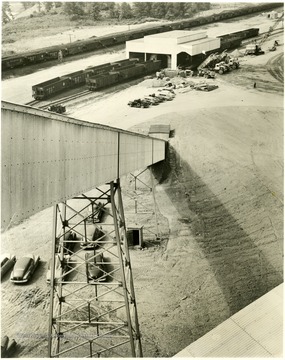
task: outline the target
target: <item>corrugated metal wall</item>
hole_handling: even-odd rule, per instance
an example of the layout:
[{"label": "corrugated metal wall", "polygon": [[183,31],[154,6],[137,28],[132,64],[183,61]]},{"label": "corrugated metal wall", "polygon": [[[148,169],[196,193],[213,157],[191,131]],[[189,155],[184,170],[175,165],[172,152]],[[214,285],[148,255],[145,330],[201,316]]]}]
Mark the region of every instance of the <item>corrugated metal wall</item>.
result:
[{"label": "corrugated metal wall", "polygon": [[21,105],[6,102],[2,102],[2,121],[1,135],[2,147],[1,158],[2,170],[1,174],[2,184],[2,228],[7,227],[11,220],[16,221],[26,218],[47,207],[85,192],[128,173],[146,167],[165,158],[165,142],[161,140],[152,138],[118,129],[78,120]]}]

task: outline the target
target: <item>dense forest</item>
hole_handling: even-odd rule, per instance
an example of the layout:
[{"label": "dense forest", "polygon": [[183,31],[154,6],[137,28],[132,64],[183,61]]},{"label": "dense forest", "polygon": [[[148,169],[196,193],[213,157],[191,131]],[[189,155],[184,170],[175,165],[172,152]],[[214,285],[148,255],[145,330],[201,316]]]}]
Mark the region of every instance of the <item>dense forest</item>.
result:
[{"label": "dense forest", "polygon": [[[186,18],[191,16],[198,12],[210,9],[211,5],[210,3],[202,2],[31,2],[23,1],[22,4],[23,8],[26,9],[36,6],[36,11],[29,16],[42,16],[48,14],[52,15],[54,14],[63,13],[69,16],[70,20],[88,19],[92,20],[111,19],[115,19],[119,21],[123,19],[134,19],[148,18],[165,19],[169,20],[177,18]],[[2,23],[7,23],[13,20],[13,16],[11,10],[9,2],[2,2]]]}]

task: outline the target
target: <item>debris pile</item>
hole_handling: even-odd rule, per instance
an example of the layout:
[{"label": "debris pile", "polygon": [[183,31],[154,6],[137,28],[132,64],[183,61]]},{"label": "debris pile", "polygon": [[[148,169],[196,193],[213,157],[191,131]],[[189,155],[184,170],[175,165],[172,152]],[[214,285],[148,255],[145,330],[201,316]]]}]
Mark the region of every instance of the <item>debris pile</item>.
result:
[{"label": "debris pile", "polygon": [[131,107],[144,108],[148,108],[153,105],[154,106],[158,105],[163,102],[166,101],[172,101],[175,97],[176,95],[174,91],[175,86],[171,85],[158,90],[158,92],[147,95],[142,98],[139,98],[128,102],[128,105]]}]

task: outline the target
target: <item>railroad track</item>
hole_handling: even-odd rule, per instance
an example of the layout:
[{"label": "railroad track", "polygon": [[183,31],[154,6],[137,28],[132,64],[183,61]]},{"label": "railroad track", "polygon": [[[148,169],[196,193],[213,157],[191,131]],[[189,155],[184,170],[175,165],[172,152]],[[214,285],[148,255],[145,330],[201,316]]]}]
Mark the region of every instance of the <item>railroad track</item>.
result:
[{"label": "railroad track", "polygon": [[54,105],[58,105],[63,104],[61,105],[68,103],[68,102],[84,96],[89,94],[93,92],[89,90],[85,90],[83,91],[66,97],[56,100],[44,105],[38,107],[41,109],[45,109],[44,110],[48,108],[49,106]]},{"label": "railroad track", "polygon": [[[263,33],[260,33],[257,37],[243,40],[242,42],[242,46],[244,46],[248,44],[250,44],[255,40],[263,40],[264,35],[265,35],[269,32],[267,31]],[[269,36],[271,37],[277,35],[281,33],[283,33],[283,29],[277,29],[272,32],[271,32]]]},{"label": "railroad track", "polygon": [[25,105],[30,106],[34,106],[39,103],[41,102],[38,100],[34,100],[32,101],[31,101],[25,104]]},{"label": "railroad track", "polygon": [[46,109],[50,106],[53,105],[57,105],[61,104],[66,103],[68,102],[84,96],[92,92],[93,91],[87,90],[82,91],[82,92],[68,96],[65,97],[48,103],[49,104],[44,104],[40,106],[35,106],[41,103],[41,101],[39,100],[34,100],[27,103],[25,105],[29,106],[33,106],[38,108],[41,109]]}]

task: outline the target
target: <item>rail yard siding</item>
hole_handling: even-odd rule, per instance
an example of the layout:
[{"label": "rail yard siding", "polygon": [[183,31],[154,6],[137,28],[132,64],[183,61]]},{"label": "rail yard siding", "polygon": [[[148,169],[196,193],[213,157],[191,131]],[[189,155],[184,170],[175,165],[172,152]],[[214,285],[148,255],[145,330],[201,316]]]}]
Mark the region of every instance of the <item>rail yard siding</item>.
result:
[{"label": "rail yard siding", "polygon": [[18,222],[46,208],[85,192],[128,173],[151,165],[156,162],[163,160],[165,155],[165,145],[164,141],[106,126],[85,122],[21,105],[6,102],[2,102],[2,125],[1,132],[2,150],[1,154],[2,206],[2,229],[6,228],[11,223]]},{"label": "rail yard siding", "polygon": [[246,6],[236,9],[221,12],[221,13],[195,18],[186,19],[181,21],[177,21],[162,25],[133,30],[126,32],[116,33],[98,37],[94,39],[90,38],[85,40],[77,41],[73,43],[58,45],[40,49],[36,51],[32,51],[10,56],[4,56],[2,59],[2,71],[21,66],[28,66],[45,61],[56,60],[58,59],[58,52],[59,50],[63,51],[64,58],[70,56],[100,49],[123,43],[126,41],[133,40],[149,35],[157,33],[161,33],[173,30],[191,29],[200,26],[214,22],[221,21],[258,12],[271,10],[272,9],[283,6],[283,3],[273,3],[269,2],[251,6]]}]

